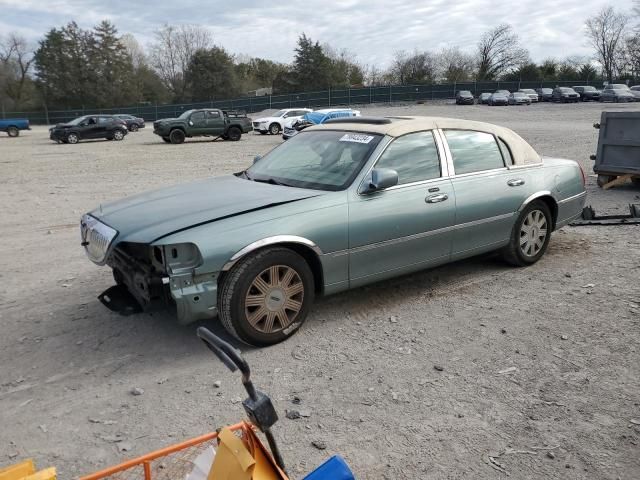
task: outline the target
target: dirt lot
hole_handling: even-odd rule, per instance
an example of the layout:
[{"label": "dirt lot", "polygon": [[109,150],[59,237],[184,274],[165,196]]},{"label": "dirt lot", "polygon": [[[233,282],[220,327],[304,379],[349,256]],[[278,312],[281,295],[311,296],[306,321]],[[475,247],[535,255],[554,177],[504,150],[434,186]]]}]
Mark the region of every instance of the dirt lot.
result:
[{"label": "dirt lot", "polygon": [[[554,235],[547,255],[533,267],[515,270],[489,255],[319,300],[305,327],[289,341],[264,350],[244,350],[260,388],[271,394],[282,419],[274,428],[294,478],[299,478],[334,452],[344,455],[359,479],[456,478],[491,479],[509,476],[519,479],[640,479],[640,231],[639,227],[568,227]],[[77,223],[81,214],[100,203],[146,189],[239,170],[280,142],[280,138],[249,134],[238,143],[192,140],[183,145],[166,145],[147,129],[118,142],[95,141],[71,145],[53,145],[42,126],[16,139],[0,136],[0,280],[0,466],[18,458],[34,457],[40,466],[56,465],[62,478],[74,477],[238,420],[244,416],[239,400],[245,397],[237,376],[229,373],[194,337],[195,325],[181,327],[168,315],[120,317],[107,311],[95,297],[113,282],[109,271],[89,263],[79,245]],[[590,171],[598,135],[591,125],[599,119],[602,104],[557,105],[544,104],[522,107],[430,105],[363,108],[363,113],[442,115],[479,119],[511,126],[543,153],[577,159]],[[629,186],[602,194],[589,177],[590,203],[603,210],[623,210],[628,202],[640,202],[640,191]],[[306,410],[310,416],[295,420],[284,419],[285,409]],[[606,108],[640,111],[637,104]],[[327,443],[323,452],[310,444],[317,439]],[[144,395],[131,395],[134,386],[144,390]],[[298,407],[290,402],[296,395],[302,400]],[[221,332],[215,321],[208,325]]]}]

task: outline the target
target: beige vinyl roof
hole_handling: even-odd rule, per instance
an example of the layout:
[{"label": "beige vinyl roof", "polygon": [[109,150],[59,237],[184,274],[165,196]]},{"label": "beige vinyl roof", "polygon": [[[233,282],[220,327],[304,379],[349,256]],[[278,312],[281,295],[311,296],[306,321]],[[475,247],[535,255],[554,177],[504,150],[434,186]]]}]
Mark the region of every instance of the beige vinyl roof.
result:
[{"label": "beige vinyl roof", "polygon": [[507,128],[488,123],[468,120],[443,117],[409,116],[398,116],[394,117],[385,117],[391,120],[391,123],[382,124],[355,122],[328,123],[311,127],[305,130],[345,130],[357,132],[377,133],[394,137],[398,137],[413,132],[437,129],[451,129],[472,130],[490,133],[504,140],[511,150],[515,165],[521,165],[541,163],[541,156],[523,139],[519,135]]}]

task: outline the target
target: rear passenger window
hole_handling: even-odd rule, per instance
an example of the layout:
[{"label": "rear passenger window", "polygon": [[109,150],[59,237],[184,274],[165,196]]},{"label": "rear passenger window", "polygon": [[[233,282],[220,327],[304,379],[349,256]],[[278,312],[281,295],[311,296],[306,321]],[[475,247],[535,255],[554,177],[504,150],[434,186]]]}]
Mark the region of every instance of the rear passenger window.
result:
[{"label": "rear passenger window", "polygon": [[502,153],[503,158],[506,165],[512,165],[514,164],[510,149],[506,143],[500,138],[499,137],[498,141],[500,149]]},{"label": "rear passenger window", "polygon": [[403,184],[437,178],[441,177],[440,162],[437,147],[431,131],[408,134],[398,138],[391,143],[377,163],[375,168],[389,168],[397,171],[399,180],[397,184]]},{"label": "rear passenger window", "polygon": [[445,130],[444,132],[453,159],[454,169],[456,175],[471,173],[500,168],[505,166],[500,148],[499,148],[495,138],[492,134],[474,131],[452,130]]}]

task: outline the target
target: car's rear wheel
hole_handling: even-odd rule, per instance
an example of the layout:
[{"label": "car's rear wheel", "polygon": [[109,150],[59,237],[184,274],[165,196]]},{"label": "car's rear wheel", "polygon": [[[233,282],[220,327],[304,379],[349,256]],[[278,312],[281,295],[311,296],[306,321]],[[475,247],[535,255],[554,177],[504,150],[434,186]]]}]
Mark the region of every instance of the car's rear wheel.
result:
[{"label": "car's rear wheel", "polygon": [[74,144],[78,143],[79,139],[78,135],[75,133],[69,133],[66,138],[66,142],[70,144]]},{"label": "car's rear wheel", "polygon": [[139,129],[138,125],[134,123],[130,125],[129,130],[132,132],[137,132]]},{"label": "car's rear wheel", "polygon": [[114,140],[119,141],[123,140],[125,136],[125,134],[122,130],[118,129],[114,131],[112,136]]},{"label": "car's rear wheel", "polygon": [[180,144],[184,142],[185,138],[185,134],[182,130],[178,129],[174,129],[174,130],[170,132],[169,140],[170,138],[170,143],[175,144]]},{"label": "car's rear wheel", "polygon": [[525,266],[530,265],[538,261],[544,254],[548,246],[552,230],[552,217],[549,208],[545,202],[538,200],[530,203],[520,214],[513,228],[509,245],[504,249],[503,254],[506,261],[511,264],[517,266]]},{"label": "car's rear wheel", "polygon": [[234,141],[238,141],[240,140],[242,135],[242,131],[237,127],[233,126],[228,129],[227,136],[229,140]]},{"label": "car's rear wheel", "polygon": [[7,133],[9,137],[18,137],[19,135],[19,130],[18,128],[14,126],[10,126],[7,130]]},{"label": "car's rear wheel", "polygon": [[314,281],[312,272],[304,258],[291,250],[281,247],[272,247],[247,256],[237,263],[223,280],[219,293],[218,306],[220,320],[229,333],[246,343],[256,346],[270,345],[283,341],[295,333],[304,322],[314,299]]},{"label": "car's rear wheel", "polygon": [[269,133],[273,134],[271,135],[277,135],[279,132],[280,134],[280,126],[279,124],[274,122],[269,127]]}]

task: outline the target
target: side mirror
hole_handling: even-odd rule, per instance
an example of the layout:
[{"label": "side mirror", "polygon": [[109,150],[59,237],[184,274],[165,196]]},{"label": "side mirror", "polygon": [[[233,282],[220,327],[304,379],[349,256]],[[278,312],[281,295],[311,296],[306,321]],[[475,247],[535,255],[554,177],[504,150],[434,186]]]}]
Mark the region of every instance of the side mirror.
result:
[{"label": "side mirror", "polygon": [[253,160],[253,164],[257,163],[260,159],[261,161],[262,156],[260,155],[256,155]]},{"label": "side mirror", "polygon": [[371,173],[371,179],[369,184],[364,193],[369,193],[382,190],[394,186],[398,184],[398,174],[396,170],[385,168],[374,168]]}]

